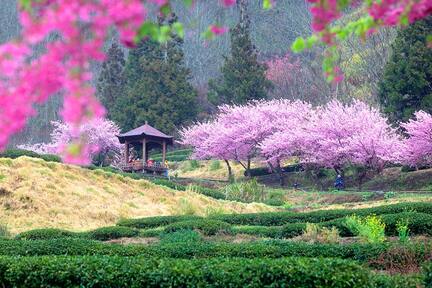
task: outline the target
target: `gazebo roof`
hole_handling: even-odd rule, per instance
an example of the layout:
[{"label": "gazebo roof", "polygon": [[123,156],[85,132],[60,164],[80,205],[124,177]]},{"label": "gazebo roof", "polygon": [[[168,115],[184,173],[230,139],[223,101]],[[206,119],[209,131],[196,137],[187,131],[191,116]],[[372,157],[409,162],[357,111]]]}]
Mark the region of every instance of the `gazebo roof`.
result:
[{"label": "gazebo roof", "polygon": [[123,143],[127,140],[137,140],[146,138],[158,140],[167,140],[172,143],[173,137],[173,136],[166,135],[166,134],[149,125],[146,122],[146,124],[116,136],[118,137],[120,142]]}]

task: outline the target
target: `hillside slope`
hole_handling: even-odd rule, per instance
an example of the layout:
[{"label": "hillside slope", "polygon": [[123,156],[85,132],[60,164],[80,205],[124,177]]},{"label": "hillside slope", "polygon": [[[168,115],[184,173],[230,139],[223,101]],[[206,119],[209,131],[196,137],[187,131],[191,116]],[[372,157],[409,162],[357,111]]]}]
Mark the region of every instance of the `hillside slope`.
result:
[{"label": "hillside slope", "polygon": [[0,157],[0,224],[6,224],[10,230],[14,233],[30,229],[46,227],[53,227],[74,230],[85,230],[114,224],[120,218],[130,218],[148,216],[194,213],[203,215],[214,212],[234,212],[239,213],[272,210],[273,208],[260,204],[246,204],[228,201],[217,200],[192,192],[181,192],[158,186],[143,180],[135,180],[98,170],[93,171],[73,166],[24,157],[13,160]]}]

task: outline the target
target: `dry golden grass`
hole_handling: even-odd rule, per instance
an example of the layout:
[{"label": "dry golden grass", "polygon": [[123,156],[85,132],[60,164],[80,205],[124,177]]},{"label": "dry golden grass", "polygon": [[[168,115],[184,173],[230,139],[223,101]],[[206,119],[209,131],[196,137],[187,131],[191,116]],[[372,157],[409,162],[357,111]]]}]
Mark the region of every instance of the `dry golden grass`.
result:
[{"label": "dry golden grass", "polygon": [[21,157],[15,160],[0,158],[0,223],[6,224],[13,233],[31,229],[53,227],[81,231],[114,224],[119,218],[127,218],[192,213],[200,215],[204,215],[213,211],[222,211],[228,213],[240,213],[270,211],[275,209],[265,205],[256,203],[248,204],[217,200],[190,191],[182,192],[173,190],[155,185],[144,180],[135,180],[99,170],[92,171],[74,166],[55,163],[27,157]]}]

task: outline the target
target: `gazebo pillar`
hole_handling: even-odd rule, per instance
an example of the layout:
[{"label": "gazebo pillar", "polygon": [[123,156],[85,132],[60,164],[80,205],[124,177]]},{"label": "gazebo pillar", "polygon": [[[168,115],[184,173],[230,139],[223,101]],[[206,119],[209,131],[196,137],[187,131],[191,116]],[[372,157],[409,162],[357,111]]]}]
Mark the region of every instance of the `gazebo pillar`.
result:
[{"label": "gazebo pillar", "polygon": [[128,165],[129,161],[129,144],[126,140],[125,142],[125,165]]},{"label": "gazebo pillar", "polygon": [[142,157],[144,166],[145,165],[146,165],[148,159],[146,158],[148,158],[147,155],[148,157],[146,146],[146,139],[145,137],[142,141],[143,148],[142,149],[143,156]]},{"label": "gazebo pillar", "polygon": [[166,142],[167,141],[163,140],[162,145],[162,164],[165,165],[166,155]]}]

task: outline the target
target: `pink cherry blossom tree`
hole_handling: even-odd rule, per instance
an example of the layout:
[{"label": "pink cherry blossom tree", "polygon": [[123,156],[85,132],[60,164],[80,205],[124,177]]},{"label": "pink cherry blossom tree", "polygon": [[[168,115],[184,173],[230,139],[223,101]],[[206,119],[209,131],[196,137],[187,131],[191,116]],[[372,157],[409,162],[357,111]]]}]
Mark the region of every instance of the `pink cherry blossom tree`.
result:
[{"label": "pink cherry blossom tree", "polygon": [[[90,85],[92,76],[90,69],[90,62],[104,60],[103,45],[110,29],[114,27],[118,29],[122,42],[130,47],[138,40],[150,36],[162,42],[167,40],[170,31],[174,31],[180,35],[184,34],[182,23],[174,23],[170,26],[160,27],[148,17],[151,12],[155,16],[170,10],[170,0],[101,0],[97,1],[79,0],[19,0],[21,36],[0,46],[0,132],[0,150],[5,147],[10,136],[19,131],[25,126],[26,122],[35,112],[33,105],[44,102],[50,97],[60,94],[64,97],[62,114],[64,121],[79,131],[79,126],[91,119],[103,116],[105,111],[94,96],[94,88]],[[432,14],[432,0],[362,0],[307,0],[312,4],[311,11],[313,18],[312,28],[316,32],[308,39],[299,38],[293,45],[294,50],[299,51],[313,46],[320,42],[330,45],[323,66],[328,80],[339,81],[343,79],[340,69],[336,66],[337,42],[353,34],[365,37],[382,26],[403,26]],[[87,163],[90,148],[78,133],[73,133],[71,144],[64,147],[65,160],[75,163]],[[365,3],[364,16],[344,27],[333,25],[335,20],[339,19],[347,8],[358,3]],[[34,55],[32,47],[40,44],[51,34],[57,35],[47,46],[45,52]],[[205,34],[208,38],[228,30],[218,26],[211,26]],[[235,5],[235,0],[215,0],[228,7]],[[269,8],[276,4],[271,0],[263,0],[263,7]],[[187,4],[194,4],[189,0],[183,0]],[[150,9],[149,5],[155,5],[157,9]]]},{"label": "pink cherry blossom tree", "polygon": [[423,165],[430,165],[432,162],[432,115],[423,111],[419,111],[414,114],[414,119],[410,119],[407,123],[402,123],[401,125],[406,131],[408,138],[404,140],[405,147],[402,157],[404,163],[410,165],[414,166]]},{"label": "pink cherry blossom tree", "polygon": [[63,155],[65,147],[77,135],[82,138],[81,141],[89,148],[84,152],[87,153],[86,158],[93,159],[93,163],[100,165],[106,164],[107,157],[109,156],[113,157],[121,153],[121,146],[116,135],[120,135],[120,129],[114,122],[101,118],[96,118],[76,128],[67,123],[56,121],[52,122],[54,128],[51,134],[51,142],[46,144],[45,143],[41,143],[30,145],[21,145],[19,148],[36,152],[42,154],[57,154],[61,156],[65,156],[68,161],[73,163],[73,159],[67,159],[67,155]]}]

